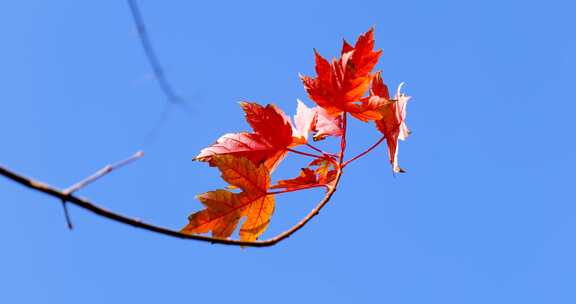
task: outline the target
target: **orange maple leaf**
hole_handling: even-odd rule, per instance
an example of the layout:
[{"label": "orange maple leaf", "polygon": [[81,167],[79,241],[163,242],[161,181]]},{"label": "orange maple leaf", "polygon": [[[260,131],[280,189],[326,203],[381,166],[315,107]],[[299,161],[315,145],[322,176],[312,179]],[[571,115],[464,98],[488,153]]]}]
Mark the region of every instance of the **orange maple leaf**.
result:
[{"label": "orange maple leaf", "polygon": [[[337,172],[336,165],[335,167],[336,160],[325,154],[323,157],[313,160],[306,168],[302,168],[299,176],[291,179],[280,180],[270,188],[273,189],[285,189],[291,191],[319,186],[324,186],[328,188],[333,186]],[[312,169],[312,167],[317,167],[316,169]]]},{"label": "orange maple leaf", "polygon": [[282,189],[293,190],[302,188],[306,188],[308,186],[315,185],[319,184],[317,176],[315,171],[309,168],[302,168],[299,176],[295,178],[290,179],[280,180],[276,184],[271,187],[271,189]]},{"label": "orange maple leaf", "polygon": [[325,59],[315,50],[316,72],[318,77],[314,78],[304,76],[300,76],[310,98],[327,111],[330,116],[335,116],[347,111],[355,117],[364,121],[380,119],[381,115],[377,109],[379,105],[368,102],[362,98],[368,90],[372,77],[372,71],[381,54],[381,50],[374,51],[374,33],[372,29],[359,37],[353,48],[344,40],[341,57],[330,62]]},{"label": "orange maple leaf", "polygon": [[324,184],[331,185],[335,178],[337,173],[337,160],[327,155],[322,156],[324,157],[313,160],[309,165],[311,167],[317,167],[315,171],[318,177],[318,183]]},{"label": "orange maple leaf", "polygon": [[188,234],[206,233],[212,231],[213,237],[227,238],[233,233],[242,217],[247,217],[240,229],[240,239],[244,241],[255,241],[267,229],[275,207],[274,196],[267,193],[270,185],[270,173],[264,164],[257,167],[251,161],[244,157],[240,158],[230,155],[216,155],[212,157],[211,163],[221,171],[222,178],[232,186],[240,188],[243,192],[235,193],[221,189],[204,193],[197,196],[206,208],[189,216],[189,222],[181,231]]}]

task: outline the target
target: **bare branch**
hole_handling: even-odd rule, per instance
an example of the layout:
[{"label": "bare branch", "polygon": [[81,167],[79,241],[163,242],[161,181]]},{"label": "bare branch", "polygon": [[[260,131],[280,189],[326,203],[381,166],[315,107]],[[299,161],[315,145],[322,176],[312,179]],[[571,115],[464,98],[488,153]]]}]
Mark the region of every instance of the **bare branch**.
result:
[{"label": "bare branch", "polygon": [[86,199],[80,198],[64,191],[60,190],[36,180],[26,177],[8,169],[0,166],[0,175],[1,175],[19,184],[63,201],[68,202],[103,217],[135,227],[160,234],[177,238],[194,240],[219,244],[228,245],[252,247],[264,247],[271,246],[289,237],[294,233],[306,225],[328,202],[336,190],[336,187],[340,179],[341,171],[338,171],[334,186],[328,190],[324,197],[316,207],[312,209],[310,213],[293,227],[274,237],[269,239],[254,242],[216,238],[202,235],[193,235],[185,234],[175,230],[146,223],[138,219],[133,219],[117,213],[107,210],[92,203]]},{"label": "bare branch", "polygon": [[136,160],[144,155],[143,151],[139,151],[134,154],[128,158],[120,161],[116,163],[110,164],[105,166],[92,175],[77,183],[71,186],[63,191],[64,194],[71,194],[77,191],[100,178],[116,169],[126,165]]},{"label": "bare branch", "polygon": [[[137,159],[143,156],[145,154],[141,151],[139,151],[130,157],[124,160],[120,161],[116,163],[107,165],[92,175],[79,182],[64,190],[63,191],[64,194],[71,194],[77,191],[100,178],[118,168],[124,166]],[[73,225],[71,219],[66,200],[61,200],[65,218],[69,230],[73,230]]]},{"label": "bare branch", "polygon": [[71,219],[68,208],[67,203],[65,200],[61,200],[62,205],[64,214],[68,229],[71,230],[73,229],[73,225]]},{"label": "bare branch", "polygon": [[173,106],[179,106],[188,116],[192,115],[192,111],[184,99],[176,93],[173,87],[166,76],[165,71],[156,52],[151,40],[140,9],[137,0],[127,0],[134,25],[137,31],[140,43],[146,58],[152,70],[154,77],[167,101],[160,117],[150,132],[145,137],[144,142],[147,142],[153,139],[158,130],[166,121],[170,112],[173,108]]},{"label": "bare branch", "polygon": [[160,88],[166,97],[169,103],[176,104],[181,104],[185,101],[181,97],[176,94],[172,86],[166,77],[164,70],[156,53],[149,37],[148,32],[137,2],[136,0],[127,0],[134,23],[137,30],[141,45]]}]

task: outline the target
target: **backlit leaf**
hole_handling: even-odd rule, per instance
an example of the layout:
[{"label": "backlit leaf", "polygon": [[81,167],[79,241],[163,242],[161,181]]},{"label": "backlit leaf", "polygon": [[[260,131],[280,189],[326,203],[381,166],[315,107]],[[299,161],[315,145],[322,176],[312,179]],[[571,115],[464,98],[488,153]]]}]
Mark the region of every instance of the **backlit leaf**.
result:
[{"label": "backlit leaf", "polygon": [[222,136],[212,145],[202,150],[193,160],[206,161],[211,161],[214,155],[232,155],[238,157],[246,157],[256,164],[262,163],[276,153],[278,149],[273,146],[260,134],[243,132],[244,133],[229,133]]},{"label": "backlit leaf", "polygon": [[233,233],[242,217],[247,217],[240,229],[240,239],[246,241],[254,241],[265,231],[268,226],[275,207],[274,196],[267,194],[270,183],[270,178],[268,170],[264,164],[257,167],[249,160],[245,158],[239,158],[229,155],[214,155],[212,159],[212,164],[218,167],[224,180],[234,186],[240,188],[243,192],[235,193],[225,190],[210,191],[197,196],[206,208],[193,214],[189,218],[189,222],[181,231],[188,234],[206,233],[211,231],[214,237],[227,238]]},{"label": "backlit leaf", "polygon": [[[325,157],[315,159],[309,164],[307,168],[302,168],[299,176],[291,179],[281,180],[271,187],[271,189],[279,189],[294,190],[311,187],[312,186],[324,185],[328,187],[332,187],[337,173],[336,165],[335,164],[336,160],[328,156],[323,156]],[[317,167],[314,170],[313,167]]]},{"label": "backlit leaf", "polygon": [[[406,106],[410,97],[401,93],[401,88],[403,84],[400,84],[397,89],[396,96],[391,100],[383,105],[380,109],[382,115],[382,119],[374,121],[378,130],[385,135],[388,147],[389,157],[394,172],[406,172],[398,165],[398,140],[404,140],[409,136],[410,132],[405,122],[406,114]],[[374,98],[378,98],[385,99],[389,98],[388,90],[382,79],[382,78],[379,72],[373,80],[371,93]]]},{"label": "backlit leaf", "polygon": [[331,114],[321,107],[315,107],[314,110],[317,114],[315,123],[312,130],[316,132],[313,138],[316,141],[322,140],[328,136],[333,136],[337,137],[342,136],[343,132],[342,117],[340,114]]},{"label": "backlit leaf", "polygon": [[301,76],[304,85],[309,97],[313,100],[329,114],[333,116],[342,113],[343,111],[351,113],[355,117],[364,121],[378,119],[380,118],[376,105],[362,98],[369,88],[372,77],[372,71],[381,54],[381,50],[374,51],[374,39],[373,28],[366,33],[360,36],[353,47],[344,41],[341,57],[334,60],[330,63],[315,51],[316,71],[316,78]]},{"label": "backlit leaf", "polygon": [[256,133],[262,135],[273,147],[285,147],[291,144],[292,140],[292,128],[289,118],[279,109],[274,105],[269,104],[264,106],[251,102],[241,102],[240,104],[244,111],[246,119],[254,131]]},{"label": "backlit leaf", "polygon": [[292,133],[292,126],[289,119],[283,112],[273,105],[262,106],[256,103],[241,102],[241,106],[244,110],[246,115],[246,119],[253,129],[255,133],[246,133],[248,132],[226,134],[221,137],[212,145],[202,150],[193,160],[206,161],[213,165],[212,160],[215,155],[232,155],[238,157],[245,157],[257,165],[265,163],[269,171],[273,170],[285,156],[287,148],[291,145],[293,140]]},{"label": "backlit leaf", "polygon": [[297,99],[297,112],[294,117],[294,121],[293,136],[294,137],[293,144],[294,145],[307,143],[309,134],[315,126],[317,113],[314,109],[309,108],[301,101]]}]

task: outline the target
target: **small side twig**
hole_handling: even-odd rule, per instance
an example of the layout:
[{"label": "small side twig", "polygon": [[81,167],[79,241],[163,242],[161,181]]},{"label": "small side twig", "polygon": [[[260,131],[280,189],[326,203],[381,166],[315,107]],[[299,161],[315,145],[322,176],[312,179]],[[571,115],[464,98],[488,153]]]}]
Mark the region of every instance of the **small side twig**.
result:
[{"label": "small side twig", "polygon": [[192,112],[185,99],[176,93],[173,86],[168,79],[165,73],[165,71],[155,50],[139,6],[137,0],[127,0],[133,22],[138,34],[138,37],[146,58],[151,68],[155,79],[167,102],[164,106],[162,113],[150,132],[145,137],[144,142],[147,142],[154,138],[159,129],[166,121],[170,112],[174,106],[180,107],[187,115],[191,116]]},{"label": "small side twig", "polygon": [[67,201],[62,199],[61,201],[65,218],[67,225],[67,226],[69,230],[73,230],[73,226],[69,212],[67,206]]},{"label": "small side twig", "polygon": [[92,183],[97,180],[116,169],[124,166],[136,160],[144,155],[144,151],[138,151],[130,157],[115,163],[107,165],[102,168],[92,175],[69,187],[63,191],[66,194],[71,194]]},{"label": "small side twig", "polygon": [[172,86],[165,75],[164,70],[156,53],[150,38],[143,18],[140,9],[136,0],[127,0],[135,26],[136,27],[142,48],[151,67],[160,88],[166,97],[169,103],[176,104],[182,104],[184,100],[176,94]]},{"label": "small side twig", "polygon": [[[77,183],[62,191],[64,195],[69,195],[85,187],[100,178],[116,169],[126,165],[139,158],[144,155],[143,151],[138,151],[133,155],[126,159],[120,161],[116,163],[107,165],[102,168],[92,175],[84,179]],[[67,200],[61,198],[62,205],[67,226],[72,231],[73,226],[67,204]]]}]

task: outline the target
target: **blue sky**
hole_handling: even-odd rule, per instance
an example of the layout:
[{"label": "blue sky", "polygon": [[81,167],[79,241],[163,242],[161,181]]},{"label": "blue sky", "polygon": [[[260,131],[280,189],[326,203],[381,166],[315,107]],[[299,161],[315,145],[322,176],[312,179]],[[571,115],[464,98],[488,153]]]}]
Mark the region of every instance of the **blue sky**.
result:
[{"label": "blue sky", "polygon": [[[287,241],[268,249],[240,249],[172,239],[124,226],[71,207],[75,231],[67,231],[59,202],[0,178],[0,303],[204,302],[219,303],[311,303],[576,303],[576,269],[575,254],[576,209],[573,189],[574,155],[573,125],[576,55],[574,4],[569,1],[363,1],[222,2],[139,1],[158,53],[175,88],[192,105],[190,113],[174,110],[153,136],[148,138],[166,105],[142,53],[126,4],[122,1],[6,1],[0,4],[0,84],[0,115],[0,164],[64,188],[103,166],[143,149],[147,156],[83,190],[81,194],[112,210],[177,229],[185,224],[187,215],[201,207],[193,195],[223,186],[216,170],[189,160],[223,133],[248,129],[237,101],[273,102],[293,115],[298,97],[310,105],[297,74],[313,74],[313,47],[328,58],[337,55],[343,37],[351,41],[371,26],[376,26],[376,45],[385,51],[378,66],[390,87],[406,81],[405,91],[414,97],[408,108],[408,123],[414,134],[400,145],[400,163],[409,173],[393,178],[383,146],[347,169],[338,192],[320,216]],[[313,207],[321,193],[312,191],[280,198],[267,237],[288,227]],[[351,156],[379,138],[373,126],[353,122],[350,131]],[[296,157],[278,171],[277,178],[296,174],[288,168],[304,162]]]}]

